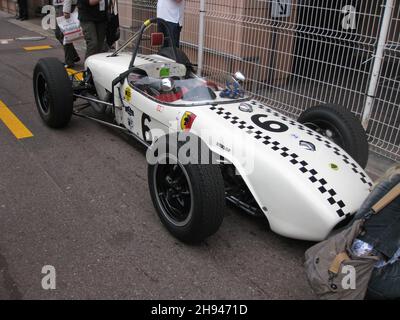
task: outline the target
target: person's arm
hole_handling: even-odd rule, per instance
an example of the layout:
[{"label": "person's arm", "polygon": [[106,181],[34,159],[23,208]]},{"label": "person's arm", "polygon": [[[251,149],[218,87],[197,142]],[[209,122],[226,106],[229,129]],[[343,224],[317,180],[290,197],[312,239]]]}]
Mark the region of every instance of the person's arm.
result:
[{"label": "person's arm", "polygon": [[72,2],[72,0],[64,0],[63,8],[63,12],[65,19],[69,19],[70,17]]}]

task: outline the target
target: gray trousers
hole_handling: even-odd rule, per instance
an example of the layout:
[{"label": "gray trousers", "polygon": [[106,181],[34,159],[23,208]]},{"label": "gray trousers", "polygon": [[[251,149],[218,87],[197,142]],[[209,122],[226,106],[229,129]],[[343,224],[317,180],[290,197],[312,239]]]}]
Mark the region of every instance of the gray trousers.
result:
[{"label": "gray trousers", "polygon": [[103,52],[103,48],[105,40],[106,35],[107,21],[98,22],[94,22],[82,21],[80,22],[83,32],[87,47],[86,52],[86,58],[92,55]]}]

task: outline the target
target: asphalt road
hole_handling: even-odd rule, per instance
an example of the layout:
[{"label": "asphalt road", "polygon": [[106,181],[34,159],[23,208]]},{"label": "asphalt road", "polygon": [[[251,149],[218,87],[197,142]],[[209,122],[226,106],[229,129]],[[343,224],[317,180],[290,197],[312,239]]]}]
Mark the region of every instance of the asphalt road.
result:
[{"label": "asphalt road", "polygon": [[[51,38],[37,42],[22,42],[14,41],[0,45],[0,98],[34,135],[30,138],[18,140],[0,120],[0,299],[308,299],[314,298],[305,277],[302,265],[304,252],[310,243],[286,239],[272,233],[263,219],[254,219],[236,210],[228,209],[222,226],[217,234],[198,246],[187,246],[174,239],[162,226],[152,205],[147,186],[147,170],[143,147],[119,133],[83,119],[74,118],[69,127],[63,130],[52,130],[44,126],[36,110],[32,87],[33,68],[39,58],[48,56],[63,57],[61,46]],[[8,18],[0,17],[0,39],[36,34],[10,23]],[[41,284],[43,265],[53,265],[56,270],[56,290],[43,290]],[[51,45],[52,49],[27,52],[21,47],[33,45]]]}]

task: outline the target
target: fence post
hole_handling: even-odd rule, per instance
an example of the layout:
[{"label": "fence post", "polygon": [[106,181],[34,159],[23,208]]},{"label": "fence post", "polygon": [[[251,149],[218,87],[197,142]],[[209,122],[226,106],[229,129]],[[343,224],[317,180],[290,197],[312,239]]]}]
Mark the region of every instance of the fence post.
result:
[{"label": "fence post", "polygon": [[204,51],[204,47],[205,27],[205,0],[200,0],[199,22],[199,31],[198,52],[198,60],[197,65],[198,63],[197,74],[199,76],[201,76],[203,67]]},{"label": "fence post", "polygon": [[364,128],[367,129],[370,118],[372,111],[376,94],[377,87],[379,82],[379,78],[385,50],[387,38],[389,33],[389,29],[393,10],[394,6],[394,0],[386,0],[386,3],[382,20],[381,27],[376,50],[374,57],[373,67],[372,72],[370,79],[369,87],[365,104],[364,111],[362,117],[362,123]]}]

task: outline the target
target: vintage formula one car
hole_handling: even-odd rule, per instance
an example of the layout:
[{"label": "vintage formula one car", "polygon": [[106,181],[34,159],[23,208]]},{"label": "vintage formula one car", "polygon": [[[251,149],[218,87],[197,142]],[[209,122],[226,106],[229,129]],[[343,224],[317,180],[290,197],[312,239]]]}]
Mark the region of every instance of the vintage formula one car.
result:
[{"label": "vintage formula one car", "polygon": [[[145,21],[140,30],[115,52],[98,54],[88,58],[81,75],[67,74],[61,62],[54,58],[39,59],[34,71],[33,84],[38,111],[45,123],[52,128],[66,127],[73,115],[80,116],[123,131],[132,136],[155,153],[156,161],[148,165],[148,185],[155,208],[162,222],[174,236],[186,242],[198,242],[215,233],[222,223],[226,201],[251,214],[265,216],[274,232],[292,238],[318,241],[324,239],[335,229],[347,224],[369,193],[372,183],[364,170],[368,157],[368,144],[366,134],[357,118],[344,108],[333,105],[318,106],[305,110],[296,121],[247,96],[245,90],[245,77],[239,72],[220,84],[197,76],[194,72],[195,67],[182,50],[175,47],[170,36],[165,39],[158,33],[146,34],[151,25],[165,22],[159,18]],[[179,138],[179,133],[199,139],[201,147],[211,155],[217,155],[218,161],[208,164],[184,161],[178,156],[186,141]],[[171,45],[161,48],[157,54],[139,55],[141,42],[150,40],[155,47],[166,41]],[[99,116],[88,115],[86,107],[91,107]],[[234,152],[234,145],[243,146],[241,152]],[[167,144],[167,148],[158,148],[162,142]],[[132,53],[126,50],[132,42]],[[192,154],[183,153],[191,159]]]}]

